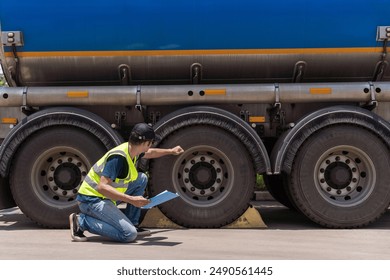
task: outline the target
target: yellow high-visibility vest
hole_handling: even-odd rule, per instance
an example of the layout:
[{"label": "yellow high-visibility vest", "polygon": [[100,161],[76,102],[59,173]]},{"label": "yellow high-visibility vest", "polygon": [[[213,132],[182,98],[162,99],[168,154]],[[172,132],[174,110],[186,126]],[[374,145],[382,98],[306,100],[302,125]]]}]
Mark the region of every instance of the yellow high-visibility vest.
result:
[{"label": "yellow high-visibility vest", "polygon": [[108,158],[114,155],[119,155],[125,157],[128,164],[128,175],[124,178],[116,178],[114,182],[110,185],[123,194],[125,192],[129,183],[137,179],[138,175],[138,171],[136,170],[135,163],[137,159],[132,160],[129,154],[129,146],[128,141],[108,151],[99,161],[98,160],[90,170],[87,175],[85,179],[81,185],[78,193],[90,196],[95,196],[99,197],[103,199],[107,198],[97,191],[97,186],[99,182],[101,177]]}]

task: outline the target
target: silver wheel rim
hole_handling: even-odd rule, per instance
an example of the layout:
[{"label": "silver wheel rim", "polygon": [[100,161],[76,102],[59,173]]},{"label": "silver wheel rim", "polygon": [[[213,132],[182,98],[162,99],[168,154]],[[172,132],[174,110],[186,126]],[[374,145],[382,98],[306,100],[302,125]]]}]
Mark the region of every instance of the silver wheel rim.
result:
[{"label": "silver wheel rim", "polygon": [[359,204],[366,200],[370,195],[375,187],[376,181],[376,173],[374,165],[371,159],[364,151],[352,146],[337,146],[325,152],[316,163],[314,172],[316,188],[324,199],[328,202],[334,205],[344,207],[351,207]]},{"label": "silver wheel rim", "polygon": [[209,207],[215,205],[224,200],[233,188],[234,176],[234,170],[231,162],[227,156],[222,152],[214,147],[208,146],[197,146],[187,150],[177,159],[173,167],[173,181],[175,190],[179,193],[181,198],[189,204],[193,206],[202,207]]},{"label": "silver wheel rim", "polygon": [[81,152],[70,147],[65,147],[59,146],[45,151],[37,159],[34,164],[32,169],[31,180],[33,189],[39,199],[47,205],[54,207],[65,208],[75,204],[76,202],[70,204],[70,202],[75,201],[79,187],[87,174],[90,166],[87,159]]}]

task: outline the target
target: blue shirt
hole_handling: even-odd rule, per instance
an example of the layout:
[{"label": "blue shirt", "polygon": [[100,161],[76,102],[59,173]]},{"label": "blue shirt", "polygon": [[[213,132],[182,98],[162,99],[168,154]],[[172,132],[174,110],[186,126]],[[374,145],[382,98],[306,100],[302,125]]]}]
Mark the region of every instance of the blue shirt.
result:
[{"label": "blue shirt", "polygon": [[117,178],[126,178],[126,177],[128,173],[128,164],[126,160],[127,159],[122,156],[118,155],[114,155],[114,156],[109,157],[102,173],[102,176],[109,178],[113,181]]}]

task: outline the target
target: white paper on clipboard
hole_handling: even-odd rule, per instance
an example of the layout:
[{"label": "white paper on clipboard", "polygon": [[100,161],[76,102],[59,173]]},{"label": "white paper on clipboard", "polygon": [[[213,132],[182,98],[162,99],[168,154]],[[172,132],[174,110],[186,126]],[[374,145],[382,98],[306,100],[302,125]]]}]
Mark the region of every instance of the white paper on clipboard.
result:
[{"label": "white paper on clipboard", "polygon": [[143,209],[149,209],[153,207],[168,201],[175,198],[179,197],[180,196],[176,193],[174,193],[166,190],[162,192],[151,198],[150,199],[151,202],[148,204],[140,208]]}]

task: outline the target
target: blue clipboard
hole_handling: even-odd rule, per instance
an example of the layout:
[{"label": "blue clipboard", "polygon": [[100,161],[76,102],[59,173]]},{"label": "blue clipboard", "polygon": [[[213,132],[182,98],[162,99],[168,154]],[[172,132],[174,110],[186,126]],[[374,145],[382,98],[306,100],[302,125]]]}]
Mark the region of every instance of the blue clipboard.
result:
[{"label": "blue clipboard", "polygon": [[175,198],[179,197],[180,196],[176,193],[174,193],[166,190],[162,192],[151,198],[150,199],[151,202],[148,204],[140,208],[143,209],[149,209],[153,207],[168,201]]}]

